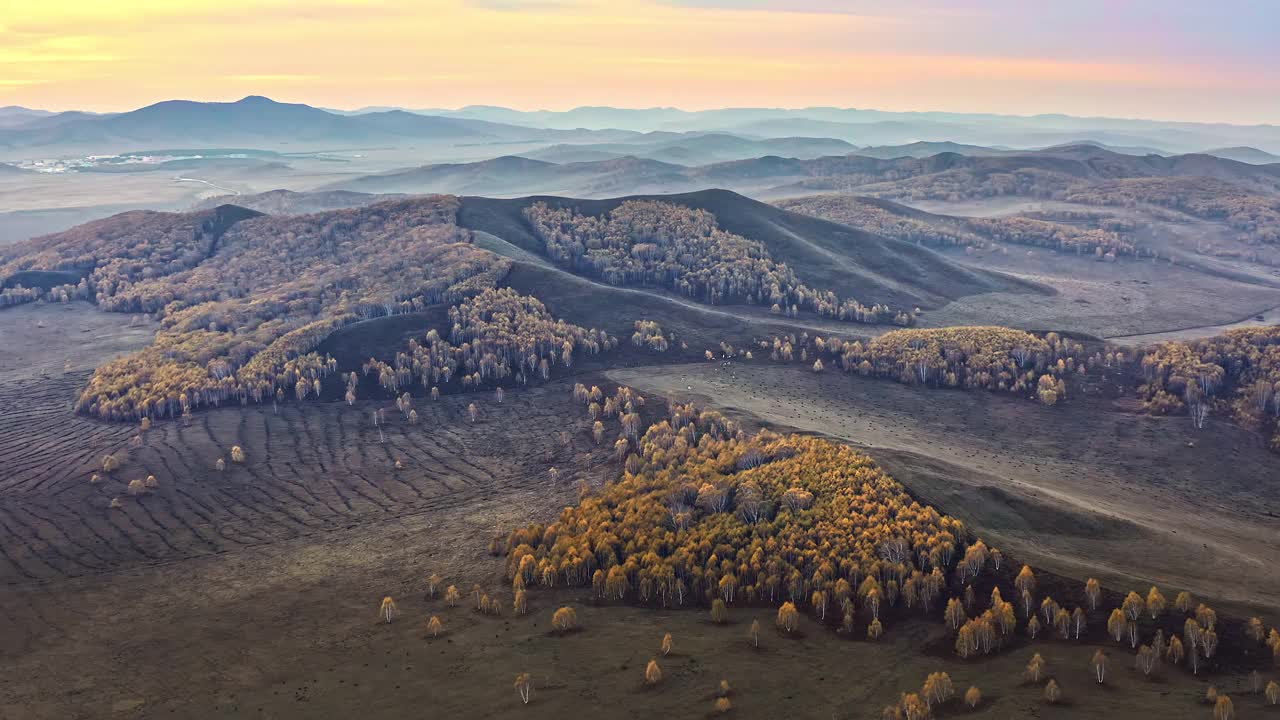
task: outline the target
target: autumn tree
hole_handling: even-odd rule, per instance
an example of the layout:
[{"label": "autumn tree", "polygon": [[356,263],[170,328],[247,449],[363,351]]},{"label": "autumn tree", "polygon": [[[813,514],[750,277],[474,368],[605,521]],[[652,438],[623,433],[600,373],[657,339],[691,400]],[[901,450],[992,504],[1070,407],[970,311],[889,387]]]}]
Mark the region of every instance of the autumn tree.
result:
[{"label": "autumn tree", "polygon": [[399,613],[396,603],[391,596],[387,596],[382,599],[379,611],[379,615],[389,624],[398,617]]},{"label": "autumn tree", "polygon": [[427,625],[427,632],[433,637],[439,637],[443,631],[443,627],[442,623],[437,616],[431,616]]},{"label": "autumn tree", "polygon": [[960,601],[956,598],[950,598],[944,613],[944,618],[948,627],[953,630],[957,630],[968,619],[964,609]]},{"label": "autumn tree", "polygon": [[1175,607],[1178,612],[1187,613],[1192,609],[1193,601],[1192,597],[1188,591],[1182,591],[1175,597]]},{"label": "autumn tree", "polygon": [[1157,664],[1158,656],[1156,652],[1148,645],[1143,645],[1139,647],[1135,660],[1135,667],[1146,676],[1150,676]]},{"label": "autumn tree", "polygon": [[1097,682],[1100,684],[1104,683],[1108,661],[1107,656],[1101,650],[1097,650],[1092,657],[1091,663]]},{"label": "autumn tree", "polygon": [[528,704],[531,698],[532,684],[531,675],[525,671],[517,675],[515,679],[514,686],[523,704]]},{"label": "autumn tree", "polygon": [[784,602],[778,611],[776,620],[777,626],[785,632],[789,633],[793,632],[798,628],[799,614],[794,604],[790,602]]},{"label": "autumn tree", "polygon": [[966,706],[971,710],[975,709],[982,703],[982,692],[975,686],[970,686],[964,695],[964,701]]},{"label": "autumn tree", "polygon": [[1273,706],[1280,705],[1280,683],[1272,679],[1267,685],[1264,693],[1267,703]]},{"label": "autumn tree", "polygon": [[460,591],[458,589],[455,585],[450,585],[446,590],[444,598],[449,607],[456,607],[461,599]]},{"label": "autumn tree", "polygon": [[554,612],[552,620],[552,627],[562,634],[576,629],[578,622],[576,610],[571,607],[563,606]]},{"label": "autumn tree", "polygon": [[1055,679],[1050,679],[1044,689],[1044,696],[1046,701],[1050,704],[1057,704],[1061,699],[1062,693],[1060,688]]},{"label": "autumn tree", "polygon": [[711,621],[716,624],[723,624],[727,622],[728,618],[727,610],[724,601],[717,597],[712,603],[711,608]]},{"label": "autumn tree", "polygon": [[1112,611],[1109,617],[1107,625],[1109,635],[1117,642],[1121,642],[1128,628],[1128,622],[1123,611],[1118,608]]},{"label": "autumn tree", "polygon": [[239,463],[245,462],[246,458],[244,450],[240,446],[236,445],[231,448],[230,455],[232,462]]},{"label": "autumn tree", "polygon": [[1214,703],[1213,716],[1214,720],[1234,720],[1235,716],[1234,706],[1232,701],[1228,695],[1219,695]]},{"label": "autumn tree", "polygon": [[732,710],[732,703],[728,697],[718,697],[713,704],[713,710],[718,714],[726,714]]},{"label": "autumn tree", "polygon": [[868,639],[875,641],[879,639],[883,634],[883,625],[879,619],[873,619],[871,623],[868,624],[867,633]]},{"label": "autumn tree", "polygon": [[673,646],[673,641],[671,633],[665,633],[661,642],[661,652],[663,656],[667,656],[671,653]]},{"label": "autumn tree", "polygon": [[1086,583],[1085,588],[1085,593],[1090,605],[1090,609],[1096,611],[1101,594],[1101,587],[1099,581],[1094,578],[1089,578]]},{"label": "autumn tree", "polygon": [[1146,600],[1146,608],[1151,618],[1154,620],[1165,611],[1166,603],[1165,598],[1160,592],[1157,587],[1152,586],[1149,591]]},{"label": "autumn tree", "polygon": [[1026,667],[1026,676],[1034,683],[1039,683],[1045,670],[1045,663],[1042,657],[1039,653],[1035,653],[1029,662]]},{"label": "autumn tree", "polygon": [[1028,565],[1023,565],[1015,580],[1015,587],[1024,601],[1024,611],[1026,615],[1030,616],[1030,604],[1031,598],[1034,593],[1036,584],[1034,573]]},{"label": "autumn tree", "polygon": [[758,619],[753,619],[749,631],[749,637],[753,647],[758,648],[759,644],[760,625]]},{"label": "autumn tree", "polygon": [[651,659],[648,663],[645,669],[645,684],[651,686],[655,686],[662,681],[662,673],[660,668],[655,659]]},{"label": "autumn tree", "polygon": [[930,710],[934,707],[947,702],[954,697],[954,686],[950,677],[947,672],[936,672],[928,675],[922,687],[920,695],[925,701]]}]

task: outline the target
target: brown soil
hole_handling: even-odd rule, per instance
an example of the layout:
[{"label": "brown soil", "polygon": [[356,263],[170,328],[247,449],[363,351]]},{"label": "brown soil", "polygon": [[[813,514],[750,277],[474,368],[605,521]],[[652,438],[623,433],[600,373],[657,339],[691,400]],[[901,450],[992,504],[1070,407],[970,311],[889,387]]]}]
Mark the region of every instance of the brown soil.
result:
[{"label": "brown soil", "polygon": [[[959,691],[977,683],[987,698],[974,717],[1114,718],[1179,717],[1200,713],[1205,684],[1176,667],[1149,681],[1132,670],[1128,652],[1108,643],[1114,664],[1104,688],[1090,681],[1091,643],[1036,642],[1069,702],[1044,706],[1040,688],[1021,680],[1029,646],[967,663],[955,658],[940,624],[894,618],[880,643],[848,639],[805,618],[797,638],[776,635],[768,609],[733,608],[728,627],[710,625],[705,611],[596,606],[582,590],[534,590],[528,617],[489,617],[424,598],[426,576],[438,572],[468,595],[474,582],[510,602],[500,562],[485,551],[496,530],[551,517],[575,497],[577,482],[601,483],[619,470],[589,438],[585,417],[568,400],[572,377],[508,394],[500,406],[488,392],[415,402],[422,421],[410,426],[386,400],[231,407],[198,414],[192,424],[159,423],[136,449],[127,442],[137,428],[94,422],[68,412],[88,370],[40,376],[36,368],[74,353],[94,363],[146,341],[151,331],[109,327],[119,318],[83,311],[74,317],[91,332],[54,334],[19,323],[27,343],[0,381],[0,676],[0,718],[314,718],[495,717],[519,711],[533,718],[709,716],[720,678],[731,682],[735,717],[870,718],[933,671],[949,671]],[[789,366],[718,364],[643,368],[626,373],[628,382],[708,395],[712,402],[780,425],[807,427],[875,443],[870,450],[916,492],[981,529],[1011,552],[1049,568],[1054,551],[1069,559],[1094,549],[1117,578],[1177,576],[1199,561],[1173,540],[1195,530],[1211,541],[1211,558],[1226,564],[1274,552],[1274,538],[1252,536],[1276,496],[1254,449],[1240,444],[1231,479],[1218,478],[1220,508],[1188,510],[1215,460],[1204,453],[1242,435],[1219,425],[1195,437],[1201,449],[1174,454],[1190,424],[1108,414],[1100,427],[1087,424],[1083,398],[1050,410],[1023,401],[955,392],[921,392],[890,383],[810,374]],[[1135,519],[1116,516],[1126,493],[1149,485],[1158,519],[1178,513],[1177,530],[1153,541]],[[1245,579],[1209,571],[1201,581],[1234,593],[1275,591],[1270,579],[1257,570]],[[1241,677],[1218,670],[1208,680],[1233,693],[1241,716],[1262,712],[1260,698],[1243,695]],[[547,632],[550,613],[562,603],[577,606],[584,629],[561,638]],[[119,451],[125,465],[98,486],[87,482],[103,454]],[[525,670],[534,676],[533,703],[521,708],[511,680]],[[124,483],[151,473],[161,481],[155,492],[132,499]],[[643,664],[656,655],[665,673],[659,688],[642,687]],[[354,329],[347,338],[363,356],[365,333],[398,335],[395,325]],[[382,596],[395,596],[402,616],[390,625],[377,621]],[[249,458],[218,473],[212,464],[237,443]],[[1107,513],[1076,505],[1115,484]],[[760,651],[745,640],[752,617],[766,627]],[[1213,517],[1222,519],[1222,534],[1253,541],[1245,548],[1208,533]],[[445,636],[427,640],[423,625],[432,614],[445,622]],[[1136,454],[1105,474],[1116,443]],[[657,646],[664,631],[675,636],[675,654],[662,659]],[[466,422],[464,406],[475,400],[483,410],[477,424]],[[371,421],[377,407],[388,407],[382,439]],[[546,470],[554,464],[563,475],[553,488]],[[62,309],[31,306],[32,317]]]}]

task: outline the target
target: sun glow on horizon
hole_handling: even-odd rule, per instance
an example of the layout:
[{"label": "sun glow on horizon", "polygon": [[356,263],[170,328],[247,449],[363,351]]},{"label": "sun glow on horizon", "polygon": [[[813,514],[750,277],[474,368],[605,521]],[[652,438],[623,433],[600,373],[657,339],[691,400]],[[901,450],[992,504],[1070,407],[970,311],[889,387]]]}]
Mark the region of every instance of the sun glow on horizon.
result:
[{"label": "sun glow on horizon", "polygon": [[1152,5],[1156,0],[1138,0],[1118,11],[1099,1],[1034,3],[1030,9],[1008,0],[904,0],[889,9],[868,1],[679,0],[429,0],[190,0],[180,4],[158,0],[50,1],[7,7],[0,25],[0,103],[53,109],[126,110],[164,99],[233,100],[251,94],[342,109],[381,104],[423,108],[487,104],[526,109],[563,109],[583,105],[631,107],[675,106],[693,110],[727,106],[784,107],[829,106],[1035,114],[1040,112],[1242,122],[1280,122],[1280,80],[1273,71],[1279,54],[1270,43],[1237,34],[1240,25],[1280,21],[1280,14],[1244,0],[1221,1],[1222,22],[1176,11],[1143,26],[1133,6]]}]

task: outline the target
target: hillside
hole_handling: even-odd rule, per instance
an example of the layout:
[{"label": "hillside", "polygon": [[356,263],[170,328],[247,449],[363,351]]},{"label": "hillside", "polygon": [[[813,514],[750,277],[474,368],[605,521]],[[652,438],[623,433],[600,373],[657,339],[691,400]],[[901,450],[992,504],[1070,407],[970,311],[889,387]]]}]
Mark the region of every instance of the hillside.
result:
[{"label": "hillside", "polygon": [[657,192],[688,189],[691,184],[685,167],[628,156],[595,161],[558,164],[514,156],[505,156],[475,163],[441,164],[362,177],[337,183],[322,189],[343,190],[373,193],[399,193],[418,194],[436,192],[498,196],[522,195],[538,192],[595,197],[640,192]]},{"label": "hillside", "polygon": [[1203,154],[1211,155],[1250,164],[1269,164],[1280,163],[1280,156],[1253,147],[1243,146],[1237,146],[1207,150]]},{"label": "hillside", "polygon": [[720,189],[673,195],[639,196],[601,200],[580,200],[543,196],[504,200],[464,196],[457,221],[464,227],[497,236],[533,254],[541,255],[546,251],[523,213],[538,202],[554,208],[567,208],[586,215],[599,215],[612,211],[627,200],[653,200],[710,212],[724,230],[764,244],[775,259],[785,263],[810,287],[832,290],[842,296],[853,296],[865,303],[883,303],[897,308],[936,307],[958,297],[987,292],[1042,292],[1036,286],[996,273],[965,268],[915,244],[887,238],[844,225],[793,213]]},{"label": "hillside", "polygon": [[939,247],[979,248],[1008,243],[1032,246],[1114,260],[1118,256],[1134,255],[1138,252],[1131,229],[1126,225],[1101,212],[1070,224],[1023,216],[984,218],[957,217],[927,212],[883,199],[849,195],[819,195],[785,200],[775,203],[778,207],[863,229],[903,241],[932,244]]},{"label": "hillside", "polygon": [[404,196],[391,194],[381,195],[344,191],[296,192],[282,189],[251,195],[224,195],[212,197],[202,201],[191,209],[197,211],[216,207],[225,204],[233,204],[271,215],[286,215],[305,214],[364,206],[383,201],[398,199]]}]

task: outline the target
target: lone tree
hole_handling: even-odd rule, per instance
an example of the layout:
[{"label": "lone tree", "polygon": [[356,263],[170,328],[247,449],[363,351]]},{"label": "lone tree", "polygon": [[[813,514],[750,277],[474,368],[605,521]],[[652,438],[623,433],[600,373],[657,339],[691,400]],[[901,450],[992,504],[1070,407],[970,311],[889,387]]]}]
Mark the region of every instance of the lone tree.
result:
[{"label": "lone tree", "polygon": [[519,695],[523,704],[528,704],[531,698],[532,682],[530,674],[526,672],[522,672],[517,675],[514,682],[514,687]]},{"label": "lone tree", "polygon": [[477,419],[478,415],[478,408],[475,403],[470,403],[467,408],[468,416],[471,423],[475,423]]},{"label": "lone tree", "polygon": [[716,624],[723,624],[727,622],[728,618],[726,605],[722,599],[717,598],[712,602],[711,611],[711,621]]},{"label": "lone tree", "polygon": [[230,455],[232,462],[241,463],[245,462],[246,458],[245,452],[243,450],[240,446],[236,445],[231,448]]},{"label": "lone tree", "polygon": [[461,599],[460,591],[458,589],[455,585],[450,585],[446,590],[444,600],[449,607],[456,607]]},{"label": "lone tree", "polygon": [[1090,606],[1090,610],[1096,611],[1101,594],[1101,587],[1099,581],[1094,578],[1089,578],[1086,583],[1085,588],[1085,592]]},{"label": "lone tree", "polygon": [[650,686],[655,686],[662,681],[662,673],[660,668],[655,659],[651,659],[648,663],[645,670],[645,683]]},{"label": "lone tree", "polygon": [[573,607],[563,606],[554,612],[552,620],[552,627],[562,634],[566,633],[576,628],[578,623],[576,611]]},{"label": "lone tree", "polygon": [[224,458],[219,457],[215,463],[215,470],[219,472],[224,471],[226,467],[226,463]]},{"label": "lone tree", "polygon": [[382,601],[380,607],[379,614],[387,623],[391,623],[399,614],[397,606],[395,602],[391,596],[385,596]]},{"label": "lone tree", "polygon": [[790,602],[784,602],[778,611],[776,621],[778,628],[788,633],[794,632],[798,628],[799,620],[799,614],[794,604]]},{"label": "lone tree", "polygon": [[427,595],[429,599],[434,599],[439,592],[443,581],[440,575],[436,574],[432,574],[427,581]]},{"label": "lone tree", "polygon": [[1280,683],[1277,683],[1274,679],[1267,684],[1264,694],[1267,702],[1267,703],[1274,706],[1280,705]]},{"label": "lone tree", "polygon": [[713,706],[714,710],[717,714],[726,714],[732,710],[732,704],[729,698],[725,697],[718,697]]},{"label": "lone tree", "polygon": [[758,619],[752,621],[749,631],[749,635],[752,645],[758,649],[759,645],[760,625]]},{"label": "lone tree", "polygon": [[431,616],[427,625],[427,632],[433,637],[439,637],[443,631],[443,627],[442,623],[437,616]]},{"label": "lone tree", "polygon": [[119,460],[112,454],[108,454],[104,456],[102,463],[102,469],[104,473],[110,473],[118,469],[120,465]]},{"label": "lone tree", "polygon": [[1046,685],[1044,691],[1045,700],[1050,704],[1057,704],[1061,699],[1062,693],[1060,688],[1055,679],[1050,679]]},{"label": "lone tree", "polygon": [[877,619],[875,619],[868,625],[867,632],[868,639],[875,641],[882,637],[883,631],[883,627],[881,621]]},{"label": "lone tree", "polygon": [[1214,705],[1213,716],[1214,720],[1234,720],[1235,716],[1233,703],[1229,696],[1225,695],[1219,695]]},{"label": "lone tree", "polygon": [[1032,682],[1037,684],[1040,682],[1045,670],[1045,662],[1039,653],[1035,653],[1026,667],[1026,675]]},{"label": "lone tree", "polygon": [[663,637],[661,643],[661,650],[663,657],[667,656],[671,653],[673,646],[672,634],[666,633]]},{"label": "lone tree", "polygon": [[981,704],[982,698],[982,693],[976,686],[972,686],[964,693],[964,701],[966,706],[972,710],[977,708]]},{"label": "lone tree", "polygon": [[1091,660],[1091,665],[1094,671],[1097,683],[1101,684],[1104,683],[1108,659],[1105,653],[1101,650],[1096,650]]}]

